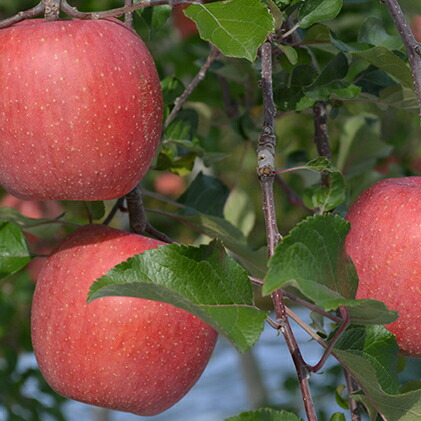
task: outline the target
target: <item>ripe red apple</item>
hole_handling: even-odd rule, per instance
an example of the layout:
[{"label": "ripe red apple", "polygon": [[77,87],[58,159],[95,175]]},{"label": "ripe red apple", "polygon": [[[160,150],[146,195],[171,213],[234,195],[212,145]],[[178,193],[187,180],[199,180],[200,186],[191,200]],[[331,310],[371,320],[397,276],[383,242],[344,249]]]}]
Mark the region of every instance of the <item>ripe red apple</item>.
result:
[{"label": "ripe red apple", "polygon": [[34,18],[0,30],[0,85],[2,90],[0,106],[0,183],[9,193],[26,200],[107,200],[123,196],[135,187],[149,168],[160,138],[162,123],[162,96],[156,67],[145,45],[135,32],[116,19],[92,20],[62,20],[49,22]]},{"label": "ripe red apple", "polygon": [[416,358],[421,358],[421,177],[387,178],[376,183],[362,193],[351,207],[346,218],[352,225],[346,239],[346,251],[354,262],[359,278],[358,299],[370,298],[382,301],[392,310],[398,310],[399,319],[386,327],[395,335],[402,354]]},{"label": "ripe red apple", "polygon": [[86,403],[142,415],[153,415],[166,410],[182,398],[196,382],[205,368],[213,350],[217,337],[216,331],[193,315],[170,305],[138,298],[118,297],[105,297],[86,305],[87,294],[92,283],[115,265],[134,255],[163,244],[156,240],[100,225],[86,225],[70,234],[49,257],[37,281],[32,308],[32,338],[34,350],[41,372],[52,388],[61,395]]}]

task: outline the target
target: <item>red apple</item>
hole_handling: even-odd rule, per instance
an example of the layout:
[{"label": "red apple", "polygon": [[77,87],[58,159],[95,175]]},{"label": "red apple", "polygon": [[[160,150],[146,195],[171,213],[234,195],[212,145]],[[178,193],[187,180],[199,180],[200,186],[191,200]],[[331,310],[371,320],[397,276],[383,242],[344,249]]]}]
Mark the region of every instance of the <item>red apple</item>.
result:
[{"label": "red apple", "polygon": [[156,67],[145,45],[135,32],[116,19],[94,20],[62,20],[46,23],[42,18],[22,22],[0,31],[0,84],[2,91],[0,106],[0,183],[10,193],[24,200],[107,200],[123,196],[135,187],[149,168],[160,138],[162,123],[162,96]]},{"label": "red apple", "polygon": [[411,29],[416,40],[416,41],[421,42],[421,15],[415,15],[412,17],[411,24]]},{"label": "red apple", "polygon": [[163,244],[157,240],[100,225],[86,225],[70,234],[47,260],[36,285],[32,309],[32,338],[35,355],[42,373],[52,388],[61,395],[86,403],[142,415],[153,415],[166,410],[182,398],[197,381],[207,364],[215,345],[217,334],[214,329],[191,314],[167,304],[137,298],[119,297],[105,297],[86,305],[87,294],[92,283],[115,265],[134,255]]},{"label": "red apple", "polygon": [[374,299],[382,301],[392,310],[398,310],[399,319],[386,327],[395,335],[402,354],[416,358],[421,358],[421,177],[387,178],[376,183],[362,193],[351,207],[346,218],[352,225],[346,239],[346,251],[354,262],[359,278],[358,299]]},{"label": "red apple", "polygon": [[187,5],[181,5],[173,7],[172,12],[172,16],[173,22],[179,33],[182,39],[186,39],[190,37],[198,34],[198,30],[194,21],[193,21],[186,16],[183,11],[189,6]]},{"label": "red apple", "polygon": [[185,183],[182,177],[172,173],[161,173],[157,175],[154,181],[154,188],[157,193],[161,194],[166,196],[175,198],[181,195],[185,189]]}]

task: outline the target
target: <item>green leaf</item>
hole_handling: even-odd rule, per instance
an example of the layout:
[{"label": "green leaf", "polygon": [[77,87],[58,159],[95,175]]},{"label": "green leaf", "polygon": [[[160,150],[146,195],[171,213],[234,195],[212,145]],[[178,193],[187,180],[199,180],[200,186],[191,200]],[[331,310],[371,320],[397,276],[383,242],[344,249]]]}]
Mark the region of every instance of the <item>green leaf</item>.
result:
[{"label": "green leaf", "polygon": [[401,38],[397,35],[393,36],[388,34],[385,29],[383,20],[379,18],[374,16],[369,16],[363,23],[360,29],[358,40],[361,43],[365,43],[370,44],[376,46],[381,46],[387,48],[391,50],[398,49],[402,47],[402,42]]},{"label": "green leaf", "polygon": [[269,262],[269,266],[262,292],[266,295],[288,283],[292,284],[317,305],[327,311],[335,310],[340,306],[347,306],[352,321],[368,324],[373,323],[389,323],[397,319],[396,312],[390,312],[383,303],[372,300],[354,300],[358,282],[355,268],[351,261],[344,251],[344,244],[347,233],[350,227],[349,223],[337,215],[329,214],[308,217],[297,225],[282,241],[277,247],[273,256]]},{"label": "green leaf", "polygon": [[298,417],[294,414],[289,412],[283,411],[279,411],[272,409],[259,409],[259,410],[243,412],[236,416],[228,418],[224,421],[302,421],[302,419]]},{"label": "green leaf", "polygon": [[178,200],[179,203],[184,204],[187,208],[182,211],[182,213],[187,214],[197,213],[197,211],[210,215],[218,216],[222,218],[225,204],[230,192],[228,188],[218,179],[214,177],[206,175],[200,172],[193,181],[188,188]]},{"label": "green leaf", "polygon": [[320,172],[338,173],[341,171],[340,170],[334,166],[328,158],[324,157],[318,157],[308,162],[304,167],[304,168],[315,172],[322,173]]},{"label": "green leaf", "polygon": [[161,82],[162,93],[164,102],[165,105],[169,105],[173,104],[176,99],[184,92],[185,88],[183,84],[178,78],[174,76],[164,78]]},{"label": "green leaf", "polygon": [[191,140],[194,136],[198,126],[199,117],[197,111],[190,109],[185,109],[176,114],[178,115],[170,124],[165,131],[165,139],[177,140],[181,139],[182,140],[187,139]]},{"label": "green leaf", "polygon": [[309,208],[316,209],[321,213],[327,212],[335,208],[345,201],[346,197],[346,186],[345,179],[341,173],[335,172],[329,178],[329,182],[327,186],[323,186],[320,182],[316,185],[311,186],[305,189],[303,196],[304,204]]},{"label": "green leaf", "polygon": [[285,54],[289,61],[292,65],[296,65],[298,61],[298,54],[295,48],[294,48],[290,46],[281,44],[277,44],[276,46]]},{"label": "green leaf", "polygon": [[335,346],[333,353],[338,360],[345,366],[360,385],[371,403],[382,414],[382,418],[391,421],[413,421],[421,419],[421,389],[413,390],[406,393],[399,394],[396,361],[398,348],[393,335],[382,326],[370,326],[366,327],[356,326],[351,326],[341,337]]},{"label": "green leaf", "polygon": [[151,38],[162,28],[167,21],[171,14],[172,8],[168,5],[156,5],[158,6],[142,8],[137,10],[136,11],[142,19],[144,24],[149,28],[149,34]]},{"label": "green leaf", "polygon": [[128,296],[149,299],[169,303],[194,314],[223,334],[242,352],[247,351],[259,339],[267,314],[254,306],[252,287],[245,270],[229,257],[219,242],[213,242],[208,246],[192,247],[181,245],[166,245],[153,250],[148,250],[143,254],[137,255],[118,265],[93,284],[89,296],[89,302],[105,296]]},{"label": "green leaf", "polygon": [[398,85],[390,86],[382,90],[379,97],[379,102],[383,103],[396,108],[415,111],[414,112],[418,111],[419,107],[418,99],[417,95],[413,89],[407,88],[399,84]]},{"label": "green leaf", "polygon": [[6,207],[2,207],[0,210],[0,223],[11,222],[17,225],[24,231],[32,234],[38,237],[47,239],[52,237],[55,232],[60,228],[60,224],[53,222],[61,218],[62,215],[55,219],[36,219],[27,217],[22,214],[14,208]]},{"label": "green leaf", "polygon": [[93,220],[98,220],[104,217],[105,213],[105,206],[103,201],[86,201],[84,202]]},{"label": "green leaf", "polygon": [[305,0],[302,4],[299,10],[298,16],[300,21],[300,26],[303,28],[307,28],[314,24],[319,22],[324,21],[330,20],[336,17],[340,11],[342,7],[342,0]]},{"label": "green leaf", "polygon": [[248,271],[250,275],[262,278],[266,270],[267,256],[267,251],[265,247],[256,250],[249,246],[246,238],[242,232],[228,221],[222,218],[210,215],[199,213],[193,215],[179,214],[175,214],[167,212],[160,212],[164,215],[186,225],[196,231],[213,239],[218,239],[223,242],[224,246],[232,252],[243,267]]},{"label": "green leaf", "polygon": [[357,277],[355,269],[351,261],[345,254],[343,247],[346,235],[350,227],[349,223],[339,216],[330,214],[309,217],[299,223],[282,241],[277,247],[274,254],[269,263],[269,268],[263,289],[263,294],[269,294],[287,282],[293,280],[297,282],[301,291],[308,297],[313,299],[320,304],[327,300],[335,299],[343,297],[348,298],[354,298],[357,286]]},{"label": "green leaf", "polygon": [[24,235],[19,227],[12,223],[4,222],[0,224],[0,279],[3,279],[23,268],[31,259],[30,254]]},{"label": "green leaf", "polygon": [[391,75],[394,79],[408,88],[414,89],[414,84],[410,68],[407,65],[400,57],[385,47],[380,46],[374,47],[367,50],[353,52],[353,54]]},{"label": "green leaf", "polygon": [[380,140],[380,125],[377,117],[369,114],[360,113],[360,114],[349,118],[344,124],[340,136],[340,146],[337,161],[337,165],[346,175],[348,179],[361,174],[374,167],[378,159],[386,157],[391,153],[393,147]]},{"label": "green leaf", "polygon": [[224,216],[226,220],[232,223],[236,227],[247,237],[253,229],[255,222],[255,214],[253,204],[248,193],[240,188],[234,188],[230,193],[224,208]]},{"label": "green leaf", "polygon": [[342,385],[340,385],[336,387],[336,391],[335,396],[337,404],[342,408],[347,410],[349,409],[349,405],[347,397],[345,397],[341,394],[345,391],[346,391],[346,386]]},{"label": "green leaf", "polygon": [[330,419],[330,421],[346,421],[345,415],[342,413],[337,412],[335,413],[334,413]]},{"label": "green leaf", "polygon": [[186,16],[195,21],[202,39],[209,41],[221,50],[224,55],[230,57],[245,58],[250,61],[254,61],[256,57],[258,48],[265,41],[268,34],[274,31],[274,23],[273,18],[264,3],[259,0],[229,0],[231,1],[218,2],[201,5],[191,5],[185,11]]}]

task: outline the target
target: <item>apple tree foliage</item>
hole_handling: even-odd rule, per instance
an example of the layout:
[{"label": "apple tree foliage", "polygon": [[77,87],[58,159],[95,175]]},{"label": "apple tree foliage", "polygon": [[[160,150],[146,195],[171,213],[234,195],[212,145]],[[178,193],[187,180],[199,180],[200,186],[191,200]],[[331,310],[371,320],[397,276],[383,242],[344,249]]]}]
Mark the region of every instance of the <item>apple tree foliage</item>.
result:
[{"label": "apple tree foliage", "polygon": [[[134,26],[150,48],[161,77],[167,119],[178,100],[210,55],[211,47],[219,49],[204,77],[167,125],[153,166],[142,182],[143,200],[150,224],[179,242],[152,250],[121,263],[92,285],[88,301],[115,295],[141,297],[170,303],[197,315],[229,339],[240,353],[252,349],[269,317],[270,294],[280,288],[311,304],[313,337],[325,348],[333,340],[329,358],[336,359],[359,384],[352,396],[367,420],[414,421],[421,418],[421,391],[417,376],[402,385],[400,373],[406,364],[420,374],[420,365],[399,356],[395,339],[383,326],[398,316],[379,301],[354,299],[358,281],[354,266],[342,248],[350,225],[343,219],[350,204],[363,189],[385,177],[421,174],[421,153],[418,100],[405,49],[386,8],[380,2],[343,0],[230,0],[191,5],[183,12],[197,27],[197,33],[181,38],[168,4],[138,10],[134,15]],[[37,419],[46,414],[64,420],[59,408],[63,400],[49,390],[36,370],[17,371],[18,355],[30,351],[29,316],[32,287],[25,266],[36,256],[26,242],[28,233],[46,239],[62,235],[89,221],[104,222],[115,202],[63,202],[64,213],[55,220],[28,218],[12,208],[0,208],[0,406],[7,409],[9,419]],[[276,214],[283,239],[268,261],[261,193],[256,169],[256,148],[262,125],[261,46],[269,36],[272,46],[274,103],[278,112],[275,121],[277,179],[275,185]],[[327,110],[330,154],[320,158],[314,140],[315,127],[320,124],[313,114],[319,103]],[[235,421],[257,420],[296,421],[303,415],[269,408],[241,413],[229,419]],[[167,172],[177,175],[184,192],[173,197],[160,193],[156,181]],[[46,404],[21,394],[22,387],[29,378],[36,378],[41,390],[53,398]],[[118,1],[80,0],[72,3],[81,11],[104,10],[122,6]],[[0,6],[0,16],[6,17],[35,5],[30,1],[4,1]],[[340,385],[334,385],[343,413],[331,414],[331,420],[344,420],[350,405]],[[334,315],[346,308],[350,324],[340,335],[334,336],[342,322],[325,319],[320,315]],[[399,1],[408,18],[421,10],[417,0]],[[128,230],[127,214],[123,211],[115,215],[110,224]]]}]

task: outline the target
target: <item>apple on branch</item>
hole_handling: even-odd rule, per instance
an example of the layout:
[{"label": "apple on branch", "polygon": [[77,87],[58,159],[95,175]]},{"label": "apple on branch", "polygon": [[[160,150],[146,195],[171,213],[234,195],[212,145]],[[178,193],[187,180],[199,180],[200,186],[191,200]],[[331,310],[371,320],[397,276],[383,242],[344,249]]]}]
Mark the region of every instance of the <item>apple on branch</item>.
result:
[{"label": "apple on branch", "polygon": [[398,310],[399,319],[386,327],[395,335],[402,354],[415,358],[421,358],[421,177],[386,178],[376,183],[362,193],[351,207],[346,217],[352,226],[346,238],[346,251],[354,262],[359,278],[359,284],[356,299],[374,299],[382,301],[392,310]]},{"label": "apple on branch", "polygon": [[117,264],[136,254],[163,244],[157,240],[100,225],[87,225],[78,229],[65,238],[47,260],[37,282],[33,300],[31,322],[33,348],[42,374],[56,392],[71,399],[95,405],[145,416],[157,414],[169,408],[181,399],[197,381],[208,363],[217,339],[217,331],[192,314],[168,304],[138,298],[120,297],[104,297],[87,304],[88,291],[93,282]]},{"label": "apple on branch", "polygon": [[61,20],[50,22],[40,19],[30,19],[0,30],[0,84],[2,88],[2,100],[0,104],[0,184],[11,194],[24,200],[109,200],[124,196],[136,186],[147,171],[154,156],[161,134],[163,109],[160,82],[154,62],[146,46],[137,34],[117,19],[90,20]]}]

